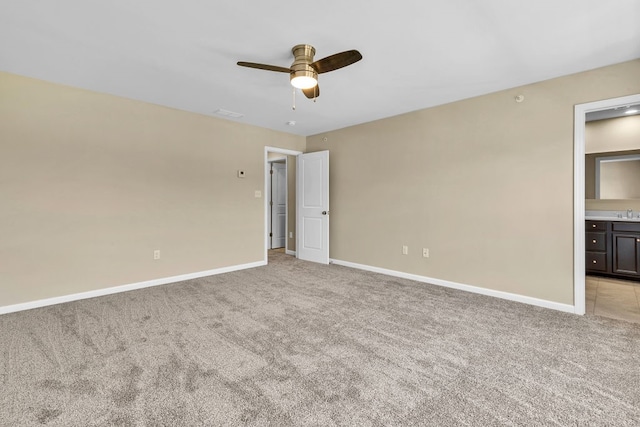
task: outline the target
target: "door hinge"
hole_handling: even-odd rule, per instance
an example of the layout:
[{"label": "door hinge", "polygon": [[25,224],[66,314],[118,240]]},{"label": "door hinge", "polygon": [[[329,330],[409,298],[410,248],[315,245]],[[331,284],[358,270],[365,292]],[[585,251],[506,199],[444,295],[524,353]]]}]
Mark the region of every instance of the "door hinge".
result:
[{"label": "door hinge", "polygon": [[271,233],[269,233],[269,237],[272,237],[274,235]]},{"label": "door hinge", "polygon": [[273,206],[273,201],[270,201],[270,206]]},{"label": "door hinge", "polygon": [[272,175],[273,175],[274,172],[272,168],[270,171],[271,176]]}]

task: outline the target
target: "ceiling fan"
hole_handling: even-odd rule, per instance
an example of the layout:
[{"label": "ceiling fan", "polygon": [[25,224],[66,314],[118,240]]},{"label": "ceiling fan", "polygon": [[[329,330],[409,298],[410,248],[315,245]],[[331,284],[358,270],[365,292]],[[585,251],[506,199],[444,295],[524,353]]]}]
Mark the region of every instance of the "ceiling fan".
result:
[{"label": "ceiling fan", "polygon": [[278,72],[289,73],[292,86],[301,89],[307,98],[313,99],[318,97],[320,93],[318,83],[318,74],[329,72],[348,66],[362,59],[362,55],[356,50],[350,50],[335,54],[316,61],[312,60],[316,52],[313,46],[305,44],[293,46],[292,51],[294,57],[294,61],[289,68],[271,65],[257,63],[238,61],[237,65],[246,67]]}]

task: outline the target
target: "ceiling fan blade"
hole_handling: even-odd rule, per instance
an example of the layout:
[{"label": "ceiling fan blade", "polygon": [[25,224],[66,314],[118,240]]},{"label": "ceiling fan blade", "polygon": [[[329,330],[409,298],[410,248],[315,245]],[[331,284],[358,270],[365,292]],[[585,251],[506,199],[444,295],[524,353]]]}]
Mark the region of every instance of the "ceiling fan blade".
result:
[{"label": "ceiling fan blade", "polygon": [[240,66],[246,67],[265,70],[277,72],[291,73],[291,70],[289,68],[271,65],[265,64],[246,62],[240,61],[236,64]]},{"label": "ceiling fan blade", "polygon": [[336,70],[352,64],[362,59],[362,55],[356,49],[335,54],[316,61],[310,65],[320,74]]},{"label": "ceiling fan blade", "polygon": [[306,89],[302,89],[302,91],[307,98],[312,99],[319,97],[320,92],[319,89],[319,85],[316,84],[316,86],[312,88]]}]

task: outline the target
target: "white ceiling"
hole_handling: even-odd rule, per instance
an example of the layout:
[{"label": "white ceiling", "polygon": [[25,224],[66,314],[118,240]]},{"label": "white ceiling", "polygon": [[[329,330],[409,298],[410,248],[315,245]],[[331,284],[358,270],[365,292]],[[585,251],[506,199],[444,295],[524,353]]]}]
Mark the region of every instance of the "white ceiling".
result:
[{"label": "white ceiling", "polygon": [[[218,108],[240,113],[245,117],[232,120],[301,135],[309,135],[624,61],[640,58],[640,0],[559,0],[518,1],[508,0],[401,0],[393,2],[378,0],[279,0],[275,1],[163,0],[2,0],[0,18],[0,70],[213,116]],[[238,60],[288,66],[292,63],[291,47],[305,42],[317,49],[316,60],[348,49],[358,49],[365,59],[351,66],[319,76],[321,95],[315,103],[298,93],[295,112],[292,108],[292,91],[287,74],[237,67]]]},{"label": "white ceiling", "polygon": [[640,114],[640,104],[631,104],[633,105],[624,106],[608,109],[595,111],[586,113],[585,121],[589,122],[592,121],[608,119],[617,118]]}]

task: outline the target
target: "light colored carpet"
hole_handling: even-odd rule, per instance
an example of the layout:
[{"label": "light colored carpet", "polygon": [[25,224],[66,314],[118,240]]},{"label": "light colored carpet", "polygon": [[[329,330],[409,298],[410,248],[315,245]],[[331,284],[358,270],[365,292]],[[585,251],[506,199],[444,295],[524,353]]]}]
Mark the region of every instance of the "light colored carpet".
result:
[{"label": "light colored carpet", "polygon": [[540,426],[640,425],[640,325],[602,318],[577,316],[342,267],[311,264],[282,254],[273,254],[269,266],[163,286],[0,316],[0,424],[4,426],[126,426],[341,425],[374,426],[386,425],[479,426],[505,425]]}]

